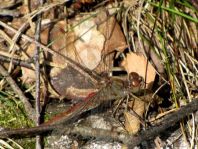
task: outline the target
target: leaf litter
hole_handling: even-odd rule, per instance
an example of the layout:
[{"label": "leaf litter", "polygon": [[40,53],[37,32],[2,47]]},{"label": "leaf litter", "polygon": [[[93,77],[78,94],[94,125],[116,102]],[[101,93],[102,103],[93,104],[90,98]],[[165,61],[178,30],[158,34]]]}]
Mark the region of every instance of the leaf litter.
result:
[{"label": "leaf litter", "polygon": [[[136,0],[133,4],[128,1],[124,1],[124,8],[130,8],[124,13],[120,13],[123,11],[113,11],[99,8],[91,13],[80,13],[84,9],[88,10],[87,5],[101,4],[94,1],[79,1],[72,3],[68,11],[64,15],[64,5],[59,7],[43,11],[43,22],[40,35],[42,44],[49,47],[60,54],[54,55],[40,49],[40,63],[43,67],[42,72],[42,84],[41,89],[43,95],[41,101],[45,103],[46,93],[47,89],[49,93],[49,98],[63,99],[67,101],[69,100],[73,103],[81,101],[92,93],[98,92],[100,88],[109,77],[109,72],[114,69],[116,58],[129,49],[128,53],[122,58],[122,62],[118,62],[119,69],[124,70],[127,75],[123,76],[119,74],[121,76],[115,77],[125,82],[130,81],[130,74],[137,74],[142,79],[137,79],[128,84],[136,85],[141,80],[141,88],[138,87],[139,90],[145,90],[143,94],[147,94],[147,90],[151,91],[155,88],[156,74],[162,79],[158,82],[158,87],[163,84],[162,82],[169,84],[168,81],[172,84],[169,74],[164,74],[164,66],[167,73],[171,73],[169,69],[167,58],[172,54],[175,59],[179,58],[174,55],[174,46],[179,47],[178,45],[170,45],[167,49],[169,56],[166,52],[156,51],[156,49],[164,49],[159,32],[153,33],[144,19],[144,14],[141,18],[133,19],[139,16],[141,7]],[[154,99],[150,97],[145,100],[140,95],[131,95],[125,100],[116,101],[113,105],[118,108],[116,110],[121,117],[116,119],[124,126],[123,128],[130,134],[137,134],[142,128],[147,127],[148,118],[145,116],[150,108],[155,108],[153,102]],[[33,62],[35,52],[34,50],[36,45],[33,43],[29,43],[21,38],[17,38],[14,44],[7,39],[5,40],[1,33],[1,50],[5,52],[4,56],[15,57],[22,57],[16,59],[19,60]],[[24,17],[14,18],[6,23],[19,31],[22,25],[27,23],[29,27],[24,27],[26,31],[21,33],[33,37],[34,35],[35,25],[31,17],[39,12],[39,3],[35,1],[30,3],[30,9],[24,4],[19,5],[19,11]],[[194,49],[190,54],[185,51],[182,54],[181,49],[177,52],[181,55],[181,59],[184,64],[179,61],[179,66],[191,72],[195,78],[194,74],[197,64],[196,60],[196,37],[194,37],[188,47]],[[65,62],[64,56],[68,57],[80,64],[87,70],[88,68],[93,73],[104,78],[98,81],[98,85],[94,84],[91,80],[82,74]],[[25,84],[35,83],[35,71],[24,67],[20,67],[22,73],[20,79]],[[124,17],[128,22],[129,34],[126,36],[125,28],[120,25],[119,15],[129,15]],[[8,29],[2,29],[3,32],[14,39],[15,34]],[[4,47],[16,49],[20,47],[21,51],[12,52],[12,56]],[[118,7],[112,2],[107,2],[107,6],[101,2],[102,7]],[[148,37],[154,33],[154,37],[156,43],[148,43]],[[191,86],[195,83],[184,82],[184,87]],[[173,42],[172,35],[170,32],[167,37],[169,41]],[[132,22],[141,23],[142,26],[134,26]],[[7,3],[2,3],[3,9],[7,9]],[[147,8],[150,12],[152,10],[151,6],[148,2]],[[55,11],[61,12],[57,20]],[[72,9],[80,9],[75,15]],[[157,110],[168,110],[165,108],[157,107]],[[197,96],[192,86],[193,97]],[[148,13],[152,23],[152,13]],[[163,62],[159,64],[159,59],[160,55]],[[54,6],[60,4],[53,0]],[[137,6],[140,8],[136,11],[132,10]],[[60,15],[70,17],[70,19],[66,19]],[[158,30],[161,27],[160,24],[156,24]],[[133,11],[138,14],[130,16]],[[182,36],[182,40],[189,40]],[[179,35],[176,27],[175,32]],[[141,40],[139,37],[145,35]],[[150,44],[155,44],[152,48]],[[170,80],[166,81],[167,76]],[[10,5],[16,5],[11,2]],[[162,103],[158,101],[157,105]],[[193,27],[190,31],[195,30]],[[189,66],[189,70],[185,68]],[[131,34],[135,35],[130,37]],[[133,47],[129,46],[130,43]],[[13,15],[11,13],[7,15]],[[179,70],[173,70],[176,72]],[[33,64],[31,64],[33,69]],[[193,59],[194,54],[195,58]]]}]

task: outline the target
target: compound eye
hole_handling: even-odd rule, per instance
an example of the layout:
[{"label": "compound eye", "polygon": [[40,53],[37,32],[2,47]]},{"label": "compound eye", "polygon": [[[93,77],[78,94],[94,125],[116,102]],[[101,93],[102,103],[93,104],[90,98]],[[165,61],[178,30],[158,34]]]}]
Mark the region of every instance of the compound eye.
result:
[{"label": "compound eye", "polygon": [[131,72],[129,75],[129,80],[132,87],[137,87],[141,85],[142,81],[142,77],[141,77],[135,72]]}]

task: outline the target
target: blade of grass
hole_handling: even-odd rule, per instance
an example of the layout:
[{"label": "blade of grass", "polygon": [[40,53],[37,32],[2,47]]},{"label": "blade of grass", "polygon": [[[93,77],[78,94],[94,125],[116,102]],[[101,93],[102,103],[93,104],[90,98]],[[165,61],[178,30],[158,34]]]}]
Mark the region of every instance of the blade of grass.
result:
[{"label": "blade of grass", "polygon": [[180,12],[179,10],[168,8],[169,7],[160,6],[157,4],[151,2],[147,2],[150,4],[158,8],[160,7],[165,10],[169,12],[173,13],[177,15],[187,19],[193,22],[198,23],[198,19],[190,16],[184,13],[185,12]]}]

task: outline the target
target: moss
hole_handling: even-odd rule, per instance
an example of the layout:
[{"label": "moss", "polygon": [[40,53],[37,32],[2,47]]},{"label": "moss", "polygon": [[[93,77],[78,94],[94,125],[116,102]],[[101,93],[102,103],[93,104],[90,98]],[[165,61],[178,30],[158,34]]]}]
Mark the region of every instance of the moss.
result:
[{"label": "moss", "polygon": [[[24,108],[22,102],[14,96],[14,94],[8,90],[4,91],[0,91],[0,126],[4,128],[18,128],[29,127],[33,126],[33,122],[26,116]],[[15,144],[16,143],[23,147],[28,149],[29,148],[35,148],[35,139],[25,138],[21,139],[17,139],[12,142],[8,139],[3,140],[8,144],[14,148],[20,148]]]},{"label": "moss", "polygon": [[5,127],[18,128],[25,127],[29,127],[33,125],[32,121],[28,119],[25,113],[25,111],[22,102],[18,100],[18,99],[8,92],[4,92],[0,91],[0,126]]}]

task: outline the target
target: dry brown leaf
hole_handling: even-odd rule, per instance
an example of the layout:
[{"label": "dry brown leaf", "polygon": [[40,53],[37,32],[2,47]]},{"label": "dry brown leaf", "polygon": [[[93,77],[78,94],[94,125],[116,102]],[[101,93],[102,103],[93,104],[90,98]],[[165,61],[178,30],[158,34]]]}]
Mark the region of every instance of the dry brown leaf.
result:
[{"label": "dry brown leaf", "polygon": [[108,53],[112,53],[110,52],[117,50],[122,53],[127,46],[127,44],[125,38],[125,37],[121,29],[114,16],[109,16],[107,12],[105,11],[101,11],[95,20],[96,24],[98,24],[98,30],[104,35],[106,40],[105,39],[105,44],[103,52],[103,56],[104,55]]},{"label": "dry brown leaf", "polygon": [[144,80],[146,80],[146,87],[147,89],[151,89],[155,78],[156,73],[154,68],[141,53],[137,54],[132,52],[128,54],[127,54],[126,58],[123,61],[121,65],[124,67],[128,74],[131,72],[135,72],[139,74],[139,76],[143,77]]},{"label": "dry brown leaf", "polygon": [[[124,114],[125,120],[125,128],[129,133],[130,134],[135,134],[139,131],[140,127],[140,121],[137,117],[133,115],[129,112],[125,112]],[[144,102],[140,100],[135,100],[133,103],[133,101],[128,103],[129,107],[131,107],[133,110],[134,111],[141,117],[143,116],[145,109],[145,102]]]},{"label": "dry brown leaf", "polygon": [[103,10],[101,10],[97,17],[96,16],[95,21],[98,26],[98,30],[103,34],[105,38],[105,42],[104,47],[102,51],[102,56],[105,57],[100,63],[96,69],[94,69],[95,71],[100,73],[103,72],[109,72],[109,69],[111,69],[113,65],[113,59],[114,55],[113,51],[117,50],[115,51],[123,52],[127,45],[124,34],[123,33],[121,29],[114,16],[112,16],[108,15],[107,11]]},{"label": "dry brown leaf", "polygon": [[[59,53],[64,56],[67,56],[74,60],[76,59],[75,54],[75,48],[73,43],[75,39],[75,36],[73,32],[65,33],[65,29],[66,25],[67,25],[65,21],[60,21],[54,25],[50,32],[50,40],[52,43],[51,48]],[[65,62],[64,57],[57,55],[53,55],[48,53],[48,57],[47,58],[51,59],[51,61],[57,65],[61,65],[67,67],[67,65]],[[62,70],[61,68],[56,67],[52,67],[50,73],[50,77],[54,77],[58,75]]]},{"label": "dry brown leaf", "polygon": [[[89,80],[85,78],[76,71],[74,73],[68,66],[65,62],[64,57],[57,55],[53,55],[45,52],[46,56],[45,62],[53,62],[54,66],[62,66],[60,67],[51,67],[51,69],[49,75],[53,88],[58,92],[60,96],[69,98],[73,97],[77,99],[77,92],[79,92],[79,96],[78,98],[83,98],[86,93],[89,94],[89,91],[92,91],[93,86],[91,86],[90,80]],[[77,61],[77,55],[79,55],[81,51],[80,52],[76,54],[77,51],[74,44],[76,40],[76,36],[74,32],[70,32],[66,34],[64,30],[66,25],[64,21],[61,21],[54,25],[55,26],[51,29],[50,36],[50,41],[53,41],[51,48],[55,51],[59,52],[61,54],[69,57],[76,61]],[[31,70],[24,68],[22,68],[22,74],[23,72],[22,79],[24,82],[25,80],[27,84],[35,80],[35,72]],[[35,46],[34,44],[31,44],[26,51],[26,55],[29,57],[23,57],[23,59],[27,60],[28,58],[32,58],[34,54]],[[49,29],[45,30],[41,33],[41,41],[43,44],[47,44],[48,30]],[[73,96],[71,93],[70,88],[72,88],[70,87],[76,88],[75,92],[73,88]],[[83,57],[86,62],[87,59]],[[88,89],[88,91],[85,90]]]},{"label": "dry brown leaf", "polygon": [[[106,53],[111,52],[117,48],[118,50],[121,46],[123,48],[126,44],[123,34],[119,26],[114,17],[108,18],[109,16],[106,15],[106,11],[101,11],[100,15],[96,18],[92,18],[83,22],[79,25],[74,28],[74,31],[72,31],[65,33],[65,26],[67,25],[64,21],[60,21],[54,25],[50,32],[50,40],[54,43],[50,46],[53,50],[58,52],[63,55],[67,56],[78,62],[82,65],[92,70],[96,68],[99,64],[102,65],[106,65],[101,59],[103,50],[103,56]],[[48,53],[46,59],[50,58],[52,62],[56,65],[67,66],[65,62],[63,57],[56,55],[52,55]],[[60,73],[62,69],[56,67],[52,67],[50,74],[51,77],[54,77]],[[41,42],[45,44],[47,43],[48,32],[41,32]],[[33,46],[29,46],[27,53],[32,58],[34,49]],[[32,76],[28,74],[33,71],[29,71],[29,73],[27,73],[27,77]],[[108,60],[113,61],[111,55]],[[98,28],[100,29],[97,31],[97,24],[100,24]],[[80,20],[84,19],[81,16]],[[75,22],[80,23],[76,21],[72,24],[74,24]],[[106,38],[108,40],[105,42]],[[109,49],[105,51],[104,49]],[[116,38],[119,37],[119,39]],[[97,69],[100,70],[102,69]]]},{"label": "dry brown leaf", "polygon": [[74,43],[76,50],[81,61],[86,67],[92,70],[98,65],[101,60],[101,52],[103,49],[103,47],[105,40],[104,36],[98,31],[97,30],[96,25],[93,19],[90,19],[85,21],[79,25],[74,29],[75,35],[76,35],[78,40]]},{"label": "dry brown leaf", "polygon": [[[145,41],[141,41],[141,44],[139,41],[137,37],[134,38],[135,42],[136,52],[140,53],[138,52],[142,53],[151,59],[153,63],[153,67],[154,65],[156,69],[160,74],[163,74],[165,70],[164,71],[164,66],[163,61],[161,61],[160,57],[153,51],[155,50],[152,50],[149,44]],[[141,47],[143,46],[144,48]]]},{"label": "dry brown leaf", "polygon": [[[55,24],[52,28],[49,34],[48,30],[41,33],[41,42],[46,45],[47,45],[48,38],[52,42],[51,47],[54,51],[56,51],[62,55],[69,57],[83,66],[93,70],[97,69],[99,64],[107,66],[101,59],[102,55],[104,55],[126,45],[125,39],[119,26],[114,17],[108,18],[105,11],[101,11],[101,15],[103,12],[106,16],[103,18],[100,14],[96,18],[84,19],[89,16],[81,17],[77,21],[77,19],[70,24],[70,26],[74,25],[75,26],[72,31],[66,32],[65,29],[67,25],[65,21],[60,21]],[[80,94],[85,94],[87,89],[90,90],[94,87],[90,84],[90,80],[79,76],[77,72],[69,72],[72,70],[68,66],[63,57],[46,53],[46,57],[45,61],[51,62],[55,65],[50,68],[49,75],[52,85],[57,92],[62,96],[66,97],[71,98],[72,96],[77,97],[77,91]],[[31,81],[35,79],[33,71],[29,70],[23,69],[23,75],[24,79],[30,78]],[[25,51],[30,58],[33,57],[34,51],[34,46],[33,44]],[[106,63],[110,66],[109,63],[114,61],[112,55],[107,59],[111,61]],[[102,69],[98,69],[97,72],[101,73]],[[56,66],[64,66],[64,68],[60,67],[53,67]],[[68,90],[72,88],[74,91]],[[76,27],[75,24],[79,24]],[[74,92],[74,95],[70,94]],[[105,67],[108,69],[110,67]],[[85,90],[80,90],[84,88]]]}]

